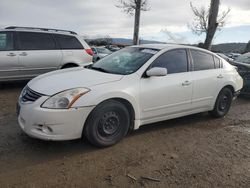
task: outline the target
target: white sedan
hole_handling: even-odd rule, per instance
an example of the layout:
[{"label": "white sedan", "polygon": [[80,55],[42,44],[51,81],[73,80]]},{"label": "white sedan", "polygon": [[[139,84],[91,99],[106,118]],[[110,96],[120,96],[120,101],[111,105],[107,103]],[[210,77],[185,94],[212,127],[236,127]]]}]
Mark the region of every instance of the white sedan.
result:
[{"label": "white sedan", "polygon": [[18,102],[18,119],[20,126],[24,132],[33,137],[46,140],[67,140],[85,137],[93,144],[100,147],[110,146],[118,142],[131,130],[137,129],[143,125],[197,113],[208,111],[215,117],[222,117],[226,115],[230,108],[232,100],[240,91],[244,83],[235,68],[217,55],[206,50],[194,47],[178,45],[152,45],[147,45],[127,47],[108,56],[93,64],[83,68],[75,68],[51,72],[37,77],[29,82],[22,92]]}]

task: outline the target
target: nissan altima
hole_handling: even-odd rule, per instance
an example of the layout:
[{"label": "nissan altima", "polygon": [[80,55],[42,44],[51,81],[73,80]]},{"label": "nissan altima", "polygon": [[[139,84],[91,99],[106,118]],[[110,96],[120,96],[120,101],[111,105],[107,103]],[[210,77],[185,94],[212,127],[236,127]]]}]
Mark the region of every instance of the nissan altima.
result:
[{"label": "nissan altima", "polygon": [[80,68],[73,68],[51,72],[37,77],[30,81],[21,92],[17,107],[19,124],[23,131],[32,137],[47,140],[69,140],[84,137],[96,146],[101,147],[109,146],[117,143],[131,130],[137,129],[142,125],[207,111],[214,117],[223,117],[228,113],[232,101],[239,93],[243,85],[243,81],[236,69],[216,54],[206,50],[194,47],[179,45],[151,44],[146,45],[127,47],[112,54],[91,65]]}]

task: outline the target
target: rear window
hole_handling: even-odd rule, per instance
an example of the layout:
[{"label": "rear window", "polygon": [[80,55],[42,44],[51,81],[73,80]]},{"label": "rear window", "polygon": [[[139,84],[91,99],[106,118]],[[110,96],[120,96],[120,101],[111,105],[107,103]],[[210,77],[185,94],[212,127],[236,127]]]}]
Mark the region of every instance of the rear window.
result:
[{"label": "rear window", "polygon": [[84,49],[82,45],[78,40],[76,37],[67,35],[61,35],[57,34],[55,35],[54,35],[61,49]]},{"label": "rear window", "polygon": [[19,49],[22,50],[51,50],[56,49],[56,45],[52,35],[47,33],[43,33],[27,32],[20,32],[18,33],[19,39]]}]

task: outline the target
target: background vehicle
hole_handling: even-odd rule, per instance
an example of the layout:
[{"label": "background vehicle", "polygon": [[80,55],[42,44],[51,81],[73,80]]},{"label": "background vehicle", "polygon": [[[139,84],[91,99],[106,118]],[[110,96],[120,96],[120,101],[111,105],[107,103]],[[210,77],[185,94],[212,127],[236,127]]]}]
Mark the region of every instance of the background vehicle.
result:
[{"label": "background vehicle", "polygon": [[250,52],[243,54],[239,56],[235,59],[236,62],[245,63],[250,65]]},{"label": "background vehicle", "polygon": [[242,54],[238,53],[230,53],[226,55],[229,56],[227,57],[234,59],[234,60]]},{"label": "background vehicle", "polygon": [[41,74],[54,70],[59,69],[80,66],[82,66],[88,63],[92,62],[92,51],[86,42],[74,32],[62,30],[43,28],[17,27],[12,26],[0,31],[0,81],[19,80],[29,79]]},{"label": "background vehicle", "polygon": [[120,48],[118,46],[114,45],[109,45],[105,46],[106,48],[113,52],[120,50]]},{"label": "background vehicle", "polygon": [[18,119],[20,126],[28,135],[47,140],[66,140],[79,138],[84,136],[93,144],[100,147],[113,145],[122,139],[130,130],[137,129],[141,126],[147,124],[179,117],[201,112],[209,111],[215,117],[222,117],[226,115],[230,108],[233,97],[237,95],[242,87],[243,81],[235,68],[218,56],[206,50],[193,47],[178,45],[155,45],[147,45],[128,47],[118,51],[84,68],[77,68],[66,71],[62,70],[40,76],[30,81],[21,93],[19,103],[20,107]]},{"label": "background vehicle", "polygon": [[244,85],[242,91],[241,89],[241,94],[244,95],[250,95],[250,52],[239,56],[239,57],[234,60],[236,61],[230,62],[230,63],[238,68],[238,71],[240,75],[241,75],[244,80]]},{"label": "background vehicle", "polygon": [[93,55],[93,62],[95,62],[108,55],[112,53],[113,52],[108,49],[104,47],[92,47]]},{"label": "background vehicle", "polygon": [[234,59],[231,58],[222,53],[215,53],[224,59],[229,62],[233,61]]}]

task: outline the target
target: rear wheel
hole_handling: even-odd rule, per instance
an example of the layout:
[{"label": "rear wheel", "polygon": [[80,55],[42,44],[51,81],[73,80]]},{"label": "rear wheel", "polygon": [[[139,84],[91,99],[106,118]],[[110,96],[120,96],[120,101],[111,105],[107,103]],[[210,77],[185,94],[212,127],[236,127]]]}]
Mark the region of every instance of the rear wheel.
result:
[{"label": "rear wheel", "polygon": [[225,88],[221,90],[216,100],[216,102],[213,110],[210,112],[212,116],[217,118],[225,116],[228,112],[231,106],[232,101],[233,97],[233,95],[232,91],[228,88]]},{"label": "rear wheel", "polygon": [[118,101],[113,100],[109,100],[111,101],[104,102],[97,106],[90,115],[86,123],[84,131],[84,134],[88,140],[90,142],[94,145],[98,147],[105,147],[110,146],[115,144],[119,141],[127,134],[130,124],[130,117],[129,113],[127,109],[123,104]]}]

